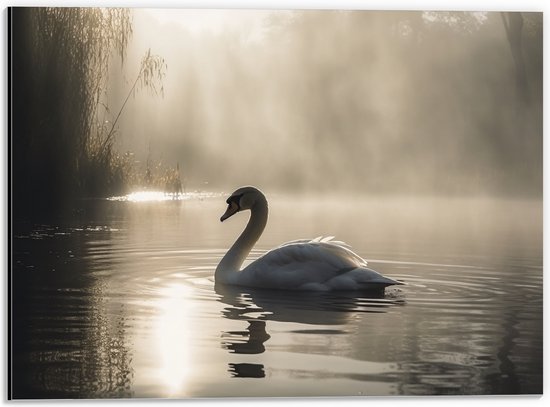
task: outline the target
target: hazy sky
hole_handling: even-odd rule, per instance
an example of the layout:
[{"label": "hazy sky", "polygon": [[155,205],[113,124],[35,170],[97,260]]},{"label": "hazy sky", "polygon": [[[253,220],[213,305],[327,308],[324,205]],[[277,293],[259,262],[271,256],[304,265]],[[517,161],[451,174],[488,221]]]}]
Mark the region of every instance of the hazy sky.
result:
[{"label": "hazy sky", "polygon": [[202,9],[180,9],[161,8],[157,9],[135,9],[135,15],[138,16],[142,13],[148,14],[161,23],[174,23],[194,33],[208,32],[217,33],[229,29],[231,30],[244,28],[248,30],[260,30],[262,21],[270,12],[265,10],[238,10],[216,9],[212,10]]},{"label": "hazy sky", "polygon": [[[368,12],[310,11],[305,13],[267,10],[134,9],[134,31],[122,73],[109,82],[111,112],[117,112],[136,76],[141,58],[150,49],[167,63],[163,98],[141,90],[129,102],[120,121],[120,131],[117,138],[120,151],[132,151],[143,166],[147,157],[173,167],[178,163],[191,185],[226,185],[254,183],[300,187],[309,186],[324,188],[329,185],[354,188],[407,190],[502,190],[502,184],[525,185],[528,178],[538,190],[541,160],[540,105],[537,101],[527,113],[516,111],[514,64],[500,14],[495,12],[480,20],[481,14],[445,15],[423,22],[421,12]],[[541,95],[539,39],[532,31],[542,26],[532,17],[525,25],[532,30],[525,38],[525,49],[533,100]]]}]

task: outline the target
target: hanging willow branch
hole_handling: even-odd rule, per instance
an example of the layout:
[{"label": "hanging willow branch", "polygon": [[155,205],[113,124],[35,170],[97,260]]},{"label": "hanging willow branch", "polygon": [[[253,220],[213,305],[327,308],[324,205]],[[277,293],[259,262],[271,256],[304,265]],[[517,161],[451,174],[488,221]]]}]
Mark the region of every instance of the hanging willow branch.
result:
[{"label": "hanging willow branch", "polygon": [[33,162],[33,168],[22,168],[23,178],[32,180],[46,189],[56,188],[60,194],[73,191],[83,186],[82,168],[86,166],[97,140],[97,115],[108,79],[109,64],[114,55],[124,61],[126,49],[132,34],[131,10],[122,8],[46,7],[29,7],[14,9],[14,48],[18,50],[14,63],[17,68],[17,100],[26,113],[17,116],[19,154],[24,162]]},{"label": "hanging willow branch", "polygon": [[164,88],[162,84],[162,80],[164,77],[167,66],[163,58],[157,55],[152,55],[150,48],[142,59],[139,72],[122,105],[113,123],[109,132],[103,142],[101,148],[102,150],[111,143],[115,131],[116,125],[123,111],[131,96],[135,97],[139,82],[141,88],[149,88],[155,95],[160,93],[162,97],[164,93]]},{"label": "hanging willow branch", "polygon": [[163,93],[162,83],[166,68],[164,60],[148,51],[142,59],[138,74],[112,125],[100,119],[104,112],[110,116],[109,109],[105,102],[109,81],[110,65],[115,57],[126,64],[126,50],[132,34],[132,10],[125,8],[60,7],[21,7],[12,9],[13,27],[13,50],[14,102],[19,108],[14,113],[14,150],[16,155],[18,180],[18,202],[33,202],[34,193],[49,199],[44,205],[57,209],[68,197],[87,196],[102,196],[119,191],[124,185],[130,160],[129,156],[121,156],[113,149],[116,127],[130,97],[140,89],[149,89],[153,94]]}]

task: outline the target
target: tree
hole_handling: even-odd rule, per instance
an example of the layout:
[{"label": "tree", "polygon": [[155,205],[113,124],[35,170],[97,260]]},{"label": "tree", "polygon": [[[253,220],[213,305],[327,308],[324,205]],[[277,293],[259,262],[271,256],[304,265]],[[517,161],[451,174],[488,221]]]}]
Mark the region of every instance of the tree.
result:
[{"label": "tree", "polygon": [[[117,157],[113,150],[114,124],[105,134],[105,122],[99,119],[108,82],[109,65],[115,56],[124,63],[125,51],[132,33],[131,10],[119,8],[79,8],[30,7],[10,9],[12,65],[10,71],[12,87],[12,120],[11,137],[13,149],[13,192],[15,215],[25,216],[36,211],[52,212],[73,206],[70,199],[99,192],[92,187],[99,185],[103,193],[120,184],[121,166],[112,161]],[[138,79],[143,86],[155,86],[154,79],[162,79],[164,66],[162,61],[148,52],[142,63]]]},{"label": "tree", "polygon": [[515,66],[516,74],[516,83],[517,93],[521,101],[528,104],[530,100],[530,96],[528,84],[525,64],[523,56],[522,41],[522,31],[524,23],[524,20],[520,12],[502,12],[501,15],[506,34],[510,47]]}]

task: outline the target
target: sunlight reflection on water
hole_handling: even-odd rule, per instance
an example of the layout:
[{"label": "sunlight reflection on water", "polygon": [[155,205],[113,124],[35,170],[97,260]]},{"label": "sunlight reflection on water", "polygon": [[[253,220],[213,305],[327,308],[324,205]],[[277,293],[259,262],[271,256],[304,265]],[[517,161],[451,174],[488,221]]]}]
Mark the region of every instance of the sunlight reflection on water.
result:
[{"label": "sunlight reflection on water", "polygon": [[185,393],[186,378],[190,374],[191,366],[195,363],[192,359],[190,337],[192,333],[192,325],[188,316],[194,312],[195,303],[188,300],[191,295],[191,289],[184,284],[172,284],[162,288],[158,294],[156,307],[159,313],[155,329],[157,349],[160,363],[158,380],[159,385],[168,387],[167,397]]},{"label": "sunlight reflection on water", "polygon": [[111,201],[130,202],[151,202],[176,201],[196,199],[203,199],[217,197],[221,195],[219,193],[205,192],[200,192],[170,193],[160,191],[144,190],[142,191],[136,191],[125,195],[106,198]]},{"label": "sunlight reflection on water", "polygon": [[[479,394],[539,392],[542,381],[542,256],[538,206],[498,203],[481,206],[468,202],[464,209],[454,202],[460,223],[452,216],[441,216],[441,206],[420,204],[409,214],[404,210],[395,215],[396,202],[364,201],[326,207],[315,201],[272,199],[272,219],[250,258],[257,258],[266,250],[288,240],[330,233],[346,241],[380,273],[405,281],[407,285],[388,289],[383,297],[336,293],[290,295],[282,292],[215,286],[213,276],[216,265],[246,223],[246,215],[222,225],[218,218],[225,208],[224,195],[203,193],[173,202],[149,200],[109,200],[72,223],[51,225],[41,224],[15,234],[15,250],[17,358],[15,375],[21,395],[47,397],[171,397],[434,394]],[[427,214],[439,220],[430,228],[426,224]],[[512,213],[525,214],[516,222]],[[473,220],[468,219],[470,209],[475,208]]]}]

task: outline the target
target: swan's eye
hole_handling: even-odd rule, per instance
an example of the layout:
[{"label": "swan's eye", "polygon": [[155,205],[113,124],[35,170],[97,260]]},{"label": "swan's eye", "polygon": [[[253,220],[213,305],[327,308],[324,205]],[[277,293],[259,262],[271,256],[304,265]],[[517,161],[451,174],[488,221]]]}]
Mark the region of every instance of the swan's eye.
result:
[{"label": "swan's eye", "polygon": [[226,201],[226,203],[230,205],[232,203],[234,203],[240,210],[240,200],[243,195],[242,194],[238,195],[230,196]]},{"label": "swan's eye", "polygon": [[239,206],[240,206],[239,203],[240,202],[242,197],[243,197],[243,194],[239,194],[241,195],[232,195],[228,198],[227,199],[226,203],[231,204],[229,203],[233,202]]}]

